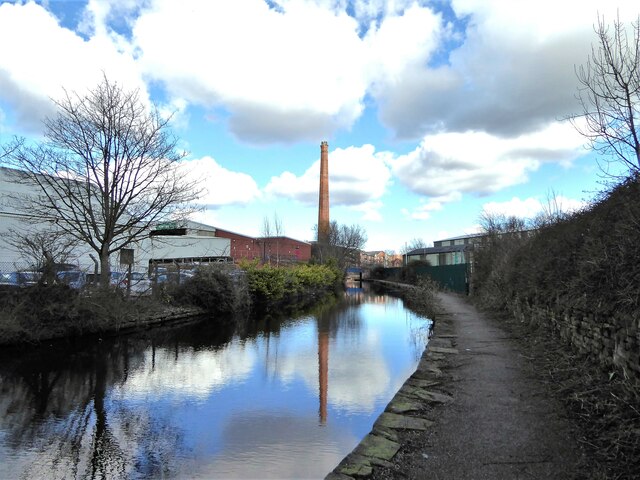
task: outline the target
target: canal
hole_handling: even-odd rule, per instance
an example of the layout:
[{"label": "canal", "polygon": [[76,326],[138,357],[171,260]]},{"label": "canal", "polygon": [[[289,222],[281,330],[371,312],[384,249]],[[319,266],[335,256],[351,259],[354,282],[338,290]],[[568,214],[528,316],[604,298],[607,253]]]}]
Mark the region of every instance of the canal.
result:
[{"label": "canal", "polygon": [[429,321],[405,309],[400,299],[359,288],[348,288],[343,297],[296,318],[260,320],[244,332],[221,331],[206,321],[171,328],[166,327],[116,338],[91,340],[74,347],[57,345],[18,355],[0,355],[0,478],[209,478],[323,478],[371,429],[373,422],[415,368],[428,340]]}]

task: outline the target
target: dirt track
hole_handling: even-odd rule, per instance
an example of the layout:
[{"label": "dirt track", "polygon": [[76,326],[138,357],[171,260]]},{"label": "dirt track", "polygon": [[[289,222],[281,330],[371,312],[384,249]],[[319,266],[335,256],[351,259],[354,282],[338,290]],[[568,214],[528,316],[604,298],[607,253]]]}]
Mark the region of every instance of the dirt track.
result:
[{"label": "dirt track", "polygon": [[430,479],[563,479],[579,477],[582,452],[577,445],[577,435],[569,421],[565,418],[563,406],[546,393],[545,386],[539,382],[532,360],[520,353],[514,338],[501,329],[495,321],[478,312],[465,298],[454,294],[439,293],[442,310],[437,316],[434,334],[417,370],[398,393],[362,444],[335,469],[327,478],[362,478],[382,479],[397,478]]}]

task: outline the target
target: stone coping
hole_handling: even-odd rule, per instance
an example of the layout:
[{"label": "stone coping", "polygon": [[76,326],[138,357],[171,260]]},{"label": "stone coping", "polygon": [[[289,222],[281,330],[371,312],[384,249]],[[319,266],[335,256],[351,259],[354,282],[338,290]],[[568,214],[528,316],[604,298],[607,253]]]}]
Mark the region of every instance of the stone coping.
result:
[{"label": "stone coping", "polygon": [[438,322],[434,321],[433,333],[415,371],[405,382],[388,404],[374,424],[372,429],[352,451],[326,476],[324,480],[350,480],[370,477],[375,466],[391,466],[390,462],[401,447],[398,432],[402,430],[428,430],[435,422],[431,417],[433,406],[452,403],[453,399],[443,388],[450,378],[445,372],[453,357],[457,356],[458,350],[454,347],[456,335],[452,334],[451,323],[443,313],[442,320],[438,314]]}]

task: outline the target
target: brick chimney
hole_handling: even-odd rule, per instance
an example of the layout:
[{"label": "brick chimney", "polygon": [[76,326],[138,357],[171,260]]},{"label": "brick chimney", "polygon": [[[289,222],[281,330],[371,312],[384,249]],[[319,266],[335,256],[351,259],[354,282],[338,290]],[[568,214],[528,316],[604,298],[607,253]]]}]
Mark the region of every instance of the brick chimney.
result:
[{"label": "brick chimney", "polygon": [[328,243],[330,226],[329,213],[329,190],[328,167],[328,142],[324,141],[321,144],[320,180],[319,195],[318,233],[317,244],[324,244]]}]

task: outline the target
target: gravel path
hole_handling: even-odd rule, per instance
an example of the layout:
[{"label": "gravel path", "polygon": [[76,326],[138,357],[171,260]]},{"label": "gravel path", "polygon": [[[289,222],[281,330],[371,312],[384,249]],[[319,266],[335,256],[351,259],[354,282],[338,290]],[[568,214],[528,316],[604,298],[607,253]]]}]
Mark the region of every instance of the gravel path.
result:
[{"label": "gravel path", "polygon": [[[439,293],[442,310],[436,317],[434,334],[417,370],[398,393],[362,444],[326,478],[342,479],[368,477],[374,479],[404,478],[419,479],[558,479],[579,478],[579,466],[582,453],[577,445],[575,431],[564,415],[563,406],[546,394],[545,385],[538,381],[532,361],[520,353],[513,335],[505,333],[494,320],[478,312],[465,297],[448,293]],[[368,447],[381,441],[387,449],[386,457]],[[421,428],[413,426],[417,418],[424,420]],[[396,417],[399,412],[408,421],[400,422]],[[392,444],[398,446],[394,454],[389,448]],[[393,415],[395,424],[390,423],[389,415]]]}]

